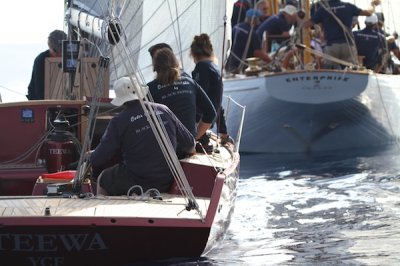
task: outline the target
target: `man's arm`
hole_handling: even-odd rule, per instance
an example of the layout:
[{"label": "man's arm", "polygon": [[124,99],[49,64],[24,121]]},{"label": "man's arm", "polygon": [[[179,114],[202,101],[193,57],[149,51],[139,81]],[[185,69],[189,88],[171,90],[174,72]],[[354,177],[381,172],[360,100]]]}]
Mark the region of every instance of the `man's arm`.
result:
[{"label": "man's arm", "polygon": [[258,49],[254,51],[254,56],[259,58],[268,63],[270,63],[272,60],[266,52],[262,49]]},{"label": "man's arm", "polygon": [[116,130],[114,124],[116,120],[112,119],[109,124],[100,141],[98,145],[90,154],[89,160],[92,166],[97,167],[103,165],[115,155],[119,147],[118,142],[119,144],[120,136],[117,135]]},{"label": "man's arm", "polygon": [[371,16],[373,13],[368,10],[361,10],[360,14],[358,15],[363,16]]},{"label": "man's arm", "polygon": [[180,121],[170,109],[166,106],[165,107],[166,111],[169,115],[175,124],[176,128],[177,149],[187,154],[194,154],[195,152],[195,141],[194,137],[189,131]]}]

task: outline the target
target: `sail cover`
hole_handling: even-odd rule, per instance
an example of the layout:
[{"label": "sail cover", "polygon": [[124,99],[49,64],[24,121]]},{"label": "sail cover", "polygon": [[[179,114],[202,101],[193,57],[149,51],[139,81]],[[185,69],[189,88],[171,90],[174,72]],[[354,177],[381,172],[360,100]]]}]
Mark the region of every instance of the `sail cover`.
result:
[{"label": "sail cover", "polygon": [[[97,56],[102,55],[110,58],[110,83],[122,76],[130,75],[131,70],[126,68],[127,60],[134,61],[136,71],[143,75],[145,83],[151,81],[154,76],[150,56],[148,52],[149,47],[160,42],[168,43],[173,49],[185,70],[190,73],[194,66],[193,60],[190,56],[190,45],[194,36],[206,32],[211,38],[215,54],[220,64],[225,56],[227,44],[224,46],[226,32],[225,28],[226,14],[226,1],[214,0],[137,0],[133,1],[113,0],[77,0],[72,2],[71,8],[77,9],[82,14],[89,14],[94,17],[107,21],[118,21],[121,26],[121,39],[116,45],[112,45],[107,41],[92,34],[83,32],[80,28],[73,30],[79,33],[79,37],[88,41],[86,54],[90,56]],[[89,23],[87,16],[81,16],[75,24],[84,25]]]}]

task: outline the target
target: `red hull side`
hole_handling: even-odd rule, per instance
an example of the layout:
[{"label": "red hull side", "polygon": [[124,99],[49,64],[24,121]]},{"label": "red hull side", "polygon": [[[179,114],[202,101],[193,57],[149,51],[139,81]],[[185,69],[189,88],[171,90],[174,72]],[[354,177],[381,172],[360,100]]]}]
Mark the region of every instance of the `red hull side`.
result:
[{"label": "red hull side", "polygon": [[[32,101],[28,102],[3,104],[0,107],[0,128],[9,129],[0,133],[0,142],[1,146],[0,155],[0,162],[3,163],[18,158],[23,154],[27,153],[35,144],[40,143],[41,138],[49,131],[48,122],[56,117],[57,113],[61,110],[68,115],[73,114],[79,119],[78,114],[80,114],[83,101]],[[23,158],[23,160],[18,160],[15,164],[36,164],[36,149],[33,152]],[[78,126],[76,131],[80,132],[80,126]]]},{"label": "red hull side", "polygon": [[[0,196],[17,195],[31,195],[36,181],[39,176],[48,171],[44,162],[41,148],[52,127],[52,121],[60,114],[67,116],[71,126],[71,134],[75,136],[79,142],[85,126],[85,117],[82,108],[88,102],[82,101],[54,100],[42,100],[38,101],[34,101],[14,103],[4,103],[0,105],[0,128],[8,128],[0,133]],[[99,119],[96,125],[96,130],[93,137],[94,141],[92,145],[96,146],[107,125],[110,117]]]},{"label": "red hull side", "polygon": [[38,177],[44,173],[47,173],[47,170],[43,167],[36,168],[30,168],[8,169],[0,169],[0,195],[4,196],[21,195],[31,195],[34,186]]},{"label": "red hull side", "polygon": [[83,265],[125,265],[139,261],[157,260],[187,257],[199,257],[203,251],[208,239],[210,228],[204,227],[135,227],[131,226],[117,227],[102,227],[90,226],[38,226],[33,228],[25,226],[20,227],[10,226],[0,228],[0,261],[12,262],[12,265]]}]

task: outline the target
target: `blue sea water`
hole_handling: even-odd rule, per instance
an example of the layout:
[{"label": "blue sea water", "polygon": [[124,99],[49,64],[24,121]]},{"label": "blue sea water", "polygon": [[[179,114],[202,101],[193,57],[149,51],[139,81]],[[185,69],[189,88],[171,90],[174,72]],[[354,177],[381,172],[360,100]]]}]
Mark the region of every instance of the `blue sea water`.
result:
[{"label": "blue sea water", "polygon": [[326,157],[308,157],[294,158],[259,155],[241,155],[241,177],[239,181],[235,211],[224,241],[207,255],[198,259],[157,264],[151,263],[145,265],[172,265],[176,266],[209,265],[244,265],[248,266],[267,265],[400,265],[400,147],[396,145],[383,152],[369,151],[360,157],[347,153]]},{"label": "blue sea water", "polygon": [[235,210],[225,241],[204,260],[205,265],[400,265],[400,259],[400,174],[400,148],[395,146],[388,151],[356,157],[339,155],[335,157],[290,159],[279,158],[262,155],[242,155],[241,173]]}]

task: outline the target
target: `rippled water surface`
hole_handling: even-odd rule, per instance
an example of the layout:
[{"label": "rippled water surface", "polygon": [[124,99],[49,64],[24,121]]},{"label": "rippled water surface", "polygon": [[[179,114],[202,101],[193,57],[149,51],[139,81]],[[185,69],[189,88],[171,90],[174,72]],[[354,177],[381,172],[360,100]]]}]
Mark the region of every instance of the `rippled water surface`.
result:
[{"label": "rippled water surface", "polygon": [[400,153],[395,151],[373,156],[362,157],[309,159],[305,158],[299,161],[285,161],[283,157],[273,159],[258,155],[243,155],[235,212],[225,240],[220,247],[214,250],[202,261],[193,264],[227,265],[400,265]]}]

